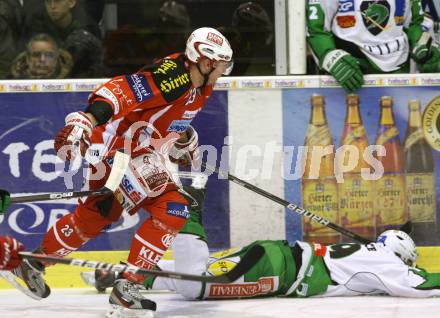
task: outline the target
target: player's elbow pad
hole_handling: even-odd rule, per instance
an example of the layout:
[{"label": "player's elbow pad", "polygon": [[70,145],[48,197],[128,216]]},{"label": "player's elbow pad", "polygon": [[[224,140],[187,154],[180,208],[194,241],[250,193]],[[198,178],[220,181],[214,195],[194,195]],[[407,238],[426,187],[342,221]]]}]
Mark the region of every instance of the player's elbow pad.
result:
[{"label": "player's elbow pad", "polygon": [[97,100],[92,102],[87,108],[85,112],[92,114],[97,122],[97,125],[101,125],[107,123],[109,120],[113,115],[113,107],[108,103],[104,101],[100,100]]}]

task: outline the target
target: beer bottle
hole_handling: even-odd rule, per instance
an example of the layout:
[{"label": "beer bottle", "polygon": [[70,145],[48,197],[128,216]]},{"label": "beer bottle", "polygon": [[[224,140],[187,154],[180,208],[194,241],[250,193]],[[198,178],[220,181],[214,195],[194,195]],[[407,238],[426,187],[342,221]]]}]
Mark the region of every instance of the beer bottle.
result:
[{"label": "beer bottle", "polygon": [[377,157],[383,166],[385,174],[375,181],[375,193],[376,233],[379,234],[389,228],[397,228],[407,220],[406,195],[404,169],[404,156],[402,146],[399,137],[399,131],[396,126],[392,107],[394,102],[391,97],[383,96],[380,101],[380,121],[375,144],[384,146],[386,151],[386,155]]},{"label": "beer bottle", "polygon": [[[364,237],[376,237],[373,201],[373,181],[362,178],[361,173],[361,169],[370,167],[364,159],[363,153],[368,146],[368,139],[361,117],[359,107],[359,95],[352,94],[347,96],[346,103],[347,101],[346,115],[344,129],[340,141],[340,146],[349,145],[356,147],[359,155],[355,168],[348,172],[343,173],[343,182],[338,182],[339,212],[341,226]],[[349,153],[346,152],[342,163],[345,167],[349,165],[349,160],[354,160],[354,158],[350,158]],[[342,241],[347,241],[343,236]],[[338,166],[341,163],[337,162]]]},{"label": "beer bottle", "polygon": [[[312,109],[305,142],[307,148],[305,160],[305,170],[302,179],[302,203],[304,208],[321,216],[334,223],[338,223],[338,208],[337,185],[334,173],[334,149],[333,140],[328,127],[324,108],[325,104],[324,96],[319,95],[312,95],[311,100]],[[303,218],[303,240],[324,243],[338,243],[340,240],[340,235],[335,231],[307,218]]]},{"label": "beer bottle", "polygon": [[434,167],[432,151],[425,139],[421,124],[420,101],[416,100],[411,100],[408,105],[409,109],[409,115],[408,122],[404,144],[405,162],[406,191],[409,216],[413,223],[413,236],[418,244],[431,245],[437,243],[436,238],[436,208],[435,185]]}]

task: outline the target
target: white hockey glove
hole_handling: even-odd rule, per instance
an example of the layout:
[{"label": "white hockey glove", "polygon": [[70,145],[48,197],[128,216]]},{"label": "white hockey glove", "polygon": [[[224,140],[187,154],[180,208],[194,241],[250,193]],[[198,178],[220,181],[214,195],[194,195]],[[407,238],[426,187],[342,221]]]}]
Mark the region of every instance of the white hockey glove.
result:
[{"label": "white hockey glove", "polygon": [[67,115],[65,120],[66,126],[59,131],[54,141],[54,145],[57,156],[64,160],[73,160],[78,155],[85,156],[86,152],[90,145],[90,137],[92,133],[93,125],[87,116],[82,112],[75,112]]},{"label": "white hockey glove", "polygon": [[195,129],[190,125],[185,132],[181,136],[174,144],[170,151],[169,156],[170,161],[179,165],[179,166],[186,167],[192,166],[196,170],[200,169],[201,160],[200,153],[198,147],[198,135]]}]

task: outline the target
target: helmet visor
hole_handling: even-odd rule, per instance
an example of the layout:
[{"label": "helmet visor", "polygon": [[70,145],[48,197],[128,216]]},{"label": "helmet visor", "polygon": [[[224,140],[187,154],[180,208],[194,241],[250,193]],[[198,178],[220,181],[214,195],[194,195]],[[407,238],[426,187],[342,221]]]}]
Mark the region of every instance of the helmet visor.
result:
[{"label": "helmet visor", "polygon": [[232,71],[234,63],[233,60],[228,61],[220,60],[221,61],[216,61],[213,63],[213,67],[217,69],[217,68],[221,68],[222,70],[222,74],[225,75],[229,75]]}]

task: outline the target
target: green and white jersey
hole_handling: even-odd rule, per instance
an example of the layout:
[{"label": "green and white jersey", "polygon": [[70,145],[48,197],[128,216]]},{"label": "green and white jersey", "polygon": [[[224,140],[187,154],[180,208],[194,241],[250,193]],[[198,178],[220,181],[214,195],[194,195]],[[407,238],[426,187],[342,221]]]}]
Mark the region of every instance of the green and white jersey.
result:
[{"label": "green and white jersey", "polygon": [[397,70],[408,61],[410,51],[420,37],[422,32],[423,12],[421,8],[420,0],[308,0],[307,18],[308,30],[308,41],[321,66],[325,56],[329,51],[337,48],[345,50],[357,57],[359,51],[377,68],[384,72],[392,72]]},{"label": "green and white jersey", "polygon": [[400,258],[380,243],[372,243],[364,245],[354,243],[340,244],[325,246],[298,242],[303,249],[303,264],[293,288],[289,290],[291,296],[305,297],[316,296],[324,297],[386,294],[391,296],[410,297],[425,297],[440,296],[440,274],[435,273],[431,274],[423,270],[405,265]]}]

